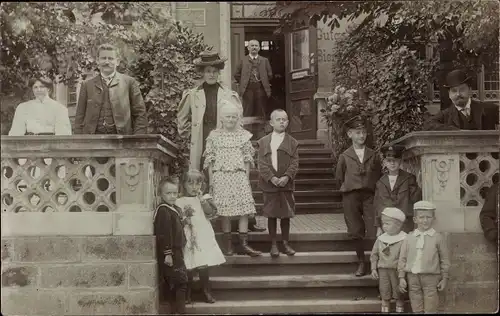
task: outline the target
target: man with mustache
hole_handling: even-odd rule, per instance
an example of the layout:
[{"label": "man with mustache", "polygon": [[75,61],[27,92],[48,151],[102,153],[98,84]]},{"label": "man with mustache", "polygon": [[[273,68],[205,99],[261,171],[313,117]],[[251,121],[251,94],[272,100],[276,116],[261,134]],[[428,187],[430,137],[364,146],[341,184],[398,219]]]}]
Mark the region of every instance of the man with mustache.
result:
[{"label": "man with mustache", "polygon": [[449,96],[453,105],[441,111],[436,115],[429,119],[424,125],[424,130],[495,130],[497,124],[499,119],[499,108],[497,105],[478,101],[471,98],[471,90],[470,79],[464,71],[460,70],[454,70],[447,75],[445,87],[449,89]]},{"label": "man with mustache", "polygon": [[259,55],[260,47],[259,41],[252,39],[248,45],[249,55],[244,58],[237,67],[234,76],[235,81],[239,84],[239,92],[243,102],[243,117],[266,117],[269,115],[267,107],[267,103],[268,99],[271,95],[271,87],[270,82],[273,76],[271,66],[268,59]]},{"label": "man with mustache", "polygon": [[97,76],[83,82],[81,86],[77,106],[75,121],[75,134],[120,134],[124,135],[139,134],[146,134],[148,123],[146,113],[146,108],[142,97],[138,82],[132,77],[120,73],[116,71],[119,61],[118,47],[108,44],[103,44],[98,47],[97,52],[97,61],[100,72]]}]

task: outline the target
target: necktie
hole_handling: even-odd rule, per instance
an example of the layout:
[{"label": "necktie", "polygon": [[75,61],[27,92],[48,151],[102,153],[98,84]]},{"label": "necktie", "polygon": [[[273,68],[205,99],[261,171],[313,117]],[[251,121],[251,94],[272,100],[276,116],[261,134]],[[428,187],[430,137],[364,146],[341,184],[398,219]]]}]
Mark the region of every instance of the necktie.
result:
[{"label": "necktie", "polygon": [[469,114],[469,109],[467,108],[463,108],[461,111],[465,117],[469,117],[470,113]]}]

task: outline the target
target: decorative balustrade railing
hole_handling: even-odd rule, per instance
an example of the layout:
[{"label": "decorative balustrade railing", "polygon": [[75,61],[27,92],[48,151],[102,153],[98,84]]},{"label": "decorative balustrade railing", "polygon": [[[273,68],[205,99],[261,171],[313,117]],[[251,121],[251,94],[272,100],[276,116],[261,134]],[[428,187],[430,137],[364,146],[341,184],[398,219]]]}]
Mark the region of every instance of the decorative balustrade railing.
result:
[{"label": "decorative balustrade railing", "polygon": [[176,154],[177,146],[160,135],[141,135],[131,136],[109,135],[78,135],[74,136],[44,136],[2,137],[1,156],[1,204],[3,213],[34,212],[111,212],[132,209],[151,210],[151,202],[155,201],[155,184],[161,176],[167,174],[167,165]]},{"label": "decorative balustrade railing", "polygon": [[403,157],[403,168],[416,175],[423,192],[423,198],[434,202],[440,208],[436,217],[444,219],[438,223],[444,230],[457,231],[480,231],[478,213],[483,204],[488,188],[499,181],[499,167],[500,131],[428,131],[411,133],[393,142],[404,145],[407,150]]}]

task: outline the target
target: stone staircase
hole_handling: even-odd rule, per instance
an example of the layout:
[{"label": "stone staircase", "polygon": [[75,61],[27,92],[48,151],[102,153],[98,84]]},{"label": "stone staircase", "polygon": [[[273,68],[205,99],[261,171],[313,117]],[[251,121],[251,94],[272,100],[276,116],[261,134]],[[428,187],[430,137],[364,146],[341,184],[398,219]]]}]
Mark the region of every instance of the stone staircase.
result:
[{"label": "stone staircase", "polygon": [[[301,141],[300,154],[300,169],[296,182],[297,216],[292,220],[290,242],[297,252],[295,256],[291,257],[281,254],[279,258],[271,258],[269,254],[270,244],[267,232],[249,234],[249,244],[264,253],[262,257],[252,258],[241,255],[228,256],[225,264],[211,269],[211,284],[217,303],[209,304],[198,301],[186,308],[189,314],[232,314],[303,313],[380,312],[380,302],[378,295],[377,283],[369,275],[360,278],[354,276],[356,258],[353,245],[346,232],[341,209],[341,197],[333,177],[333,167],[329,150],[316,140]],[[256,201],[260,208],[262,201],[262,193],[257,190],[257,172],[252,172],[252,184]],[[366,250],[371,250],[372,243],[367,243]],[[237,244],[237,233],[233,233],[233,239]],[[221,234],[217,233],[217,237],[221,242]]]}]

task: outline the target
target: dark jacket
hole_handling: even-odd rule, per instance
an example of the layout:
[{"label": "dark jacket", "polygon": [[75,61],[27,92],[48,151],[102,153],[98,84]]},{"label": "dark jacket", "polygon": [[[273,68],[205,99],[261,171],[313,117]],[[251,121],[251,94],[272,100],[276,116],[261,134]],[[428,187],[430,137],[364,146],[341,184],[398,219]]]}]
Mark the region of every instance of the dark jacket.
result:
[{"label": "dark jacket", "polygon": [[373,149],[365,147],[365,151],[363,163],[360,163],[359,159],[354,150],[353,146],[351,146],[340,155],[336,168],[336,174],[335,178],[342,183],[340,190],[345,193],[355,190],[365,189],[370,191],[374,191],[376,182],[380,179],[382,167],[380,159]]},{"label": "dark jacket", "polygon": [[388,174],[383,175],[376,184],[374,200],[375,220],[375,226],[380,227],[380,219],[383,209],[387,207],[395,207],[401,210],[409,217],[413,215],[413,204],[421,200],[421,190],[418,186],[415,176],[403,170],[400,170],[393,190],[391,190]]},{"label": "dark jacket", "polygon": [[484,234],[485,238],[491,242],[498,243],[498,213],[499,203],[498,205],[499,197],[499,187],[498,183],[491,186],[489,190],[483,206],[480,212],[479,218]]},{"label": "dark jacket", "polygon": [[178,207],[174,205],[160,204],[155,212],[154,219],[154,232],[156,237],[157,257],[158,263],[163,264],[166,255],[171,254],[173,258],[174,267],[184,266],[183,254],[183,250],[186,243],[186,239],[181,218],[181,214],[182,210]]},{"label": "dark jacket", "polygon": [[470,121],[467,123],[465,116],[458,111],[455,105],[452,104],[451,106],[443,110],[425,122],[423,129],[428,131],[437,130],[495,130],[495,125],[498,124],[499,116],[499,107],[494,104],[481,102],[476,100],[471,100]]},{"label": "dark jacket", "polygon": [[[258,159],[259,181],[259,186],[263,192],[293,191],[295,187],[294,184],[294,180],[298,170],[299,164],[298,141],[287,133],[286,133],[283,141],[280,145],[277,151],[278,159],[278,170],[275,170],[272,164],[272,153],[270,145],[272,133],[261,138],[258,142]],[[277,178],[287,175],[290,179],[285,187],[281,188],[275,186],[271,182],[272,176],[279,177]]]},{"label": "dark jacket", "polygon": [[[249,54],[242,59],[242,60],[238,65],[235,72],[234,77],[235,81],[239,84],[239,91],[241,97],[244,93],[248,85],[251,73],[252,65]],[[257,59],[260,78],[261,82],[266,93],[269,98],[271,95],[271,87],[270,82],[273,76],[271,67],[270,63],[268,59],[259,55],[258,55]]]},{"label": "dark jacket", "polygon": [[[140,91],[138,82],[132,77],[117,72],[109,86],[109,95],[116,127],[117,133],[122,135],[141,134],[147,134],[147,128],[148,124],[145,105]],[[95,134],[97,123],[101,108],[104,104],[102,81],[99,75],[91,79],[84,81],[81,85],[78,100],[75,119],[75,134]]]}]

